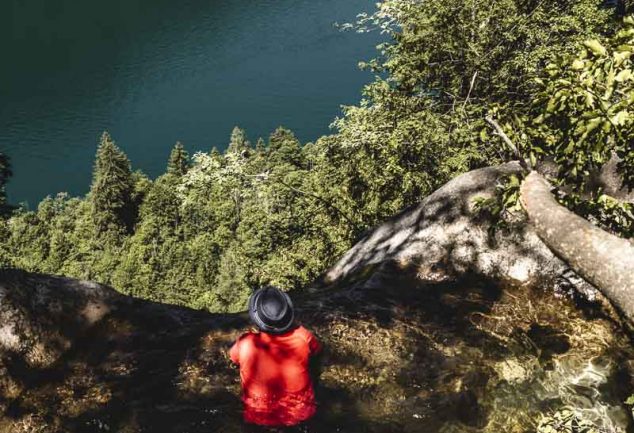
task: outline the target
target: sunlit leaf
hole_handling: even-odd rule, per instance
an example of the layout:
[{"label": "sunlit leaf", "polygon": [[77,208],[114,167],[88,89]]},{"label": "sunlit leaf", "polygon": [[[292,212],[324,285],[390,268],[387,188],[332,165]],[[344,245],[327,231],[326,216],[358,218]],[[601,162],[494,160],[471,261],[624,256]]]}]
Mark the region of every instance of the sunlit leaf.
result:
[{"label": "sunlit leaf", "polygon": [[619,126],[620,125],[624,125],[628,119],[629,115],[628,111],[624,110],[620,111],[615,115],[611,118],[611,122],[615,125]]},{"label": "sunlit leaf", "polygon": [[584,42],[584,44],[592,53],[596,55],[603,56],[607,53],[607,51],[599,41],[595,39],[591,40],[589,40]]},{"label": "sunlit leaf", "polygon": [[629,69],[624,69],[616,75],[615,80],[618,82],[623,82],[623,81],[631,79],[633,74],[631,70]]}]

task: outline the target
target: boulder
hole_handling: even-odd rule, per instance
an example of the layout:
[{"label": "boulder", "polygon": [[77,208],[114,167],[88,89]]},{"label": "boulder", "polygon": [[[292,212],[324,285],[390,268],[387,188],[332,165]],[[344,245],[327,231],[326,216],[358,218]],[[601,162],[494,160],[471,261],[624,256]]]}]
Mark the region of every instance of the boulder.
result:
[{"label": "boulder", "polygon": [[491,219],[476,209],[475,198],[491,198],[501,177],[522,172],[519,163],[513,162],[498,166],[479,169],[461,175],[444,185],[417,205],[390,219],[368,233],[325,273],[325,280],[330,283],[341,281],[365,268],[379,266],[384,263],[397,262],[403,265],[416,267],[418,277],[423,281],[431,282],[448,281],[455,279],[466,273],[473,273],[485,278],[523,285],[572,287],[594,299],[597,294],[593,287],[580,278],[541,241],[534,229],[521,214],[511,215],[510,228],[493,231]]}]

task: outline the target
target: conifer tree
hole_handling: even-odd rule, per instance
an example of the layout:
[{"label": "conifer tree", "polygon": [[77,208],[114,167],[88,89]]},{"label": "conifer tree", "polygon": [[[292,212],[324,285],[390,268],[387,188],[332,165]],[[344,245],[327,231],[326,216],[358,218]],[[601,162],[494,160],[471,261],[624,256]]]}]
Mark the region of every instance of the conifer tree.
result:
[{"label": "conifer tree", "polygon": [[220,161],[221,159],[222,161],[222,155],[215,145],[211,150],[210,153],[212,159]]},{"label": "conifer tree", "polygon": [[302,156],[301,145],[299,141],[291,131],[282,127],[278,127],[269,137],[268,156],[269,164],[276,165],[284,163],[293,165],[300,168],[302,164]]},{"label": "conifer tree", "polygon": [[13,256],[14,252],[10,249],[9,242],[11,235],[11,231],[8,226],[6,220],[0,218],[0,268],[4,268],[13,266]]},{"label": "conifer tree", "polygon": [[184,148],[181,142],[177,142],[172,150],[168,161],[167,172],[168,173],[179,177],[185,174],[189,170],[190,166],[189,154]]},{"label": "conifer tree", "polygon": [[227,153],[234,153],[241,154],[246,151],[248,157],[248,152],[251,148],[251,144],[247,139],[246,134],[244,130],[236,126],[232,131],[231,135],[230,142],[227,149]]},{"label": "conifer tree", "polygon": [[126,155],[116,145],[108,133],[104,131],[97,151],[93,174],[93,179],[90,192],[91,212],[95,230],[98,235],[111,230],[123,230],[127,232],[131,231],[135,218],[133,194],[134,190],[134,183],[130,163]]},{"label": "conifer tree", "polygon": [[267,153],[266,144],[264,140],[260,137],[257,141],[253,152],[250,156],[247,163],[248,168],[247,169],[252,175],[256,175],[263,174],[267,169]]},{"label": "conifer tree", "polygon": [[261,137],[259,137],[256,143],[255,149],[256,153],[264,153],[266,149],[266,145],[264,139]]},{"label": "conifer tree", "polygon": [[5,186],[12,173],[8,156],[0,152],[0,214],[6,210],[6,193]]}]

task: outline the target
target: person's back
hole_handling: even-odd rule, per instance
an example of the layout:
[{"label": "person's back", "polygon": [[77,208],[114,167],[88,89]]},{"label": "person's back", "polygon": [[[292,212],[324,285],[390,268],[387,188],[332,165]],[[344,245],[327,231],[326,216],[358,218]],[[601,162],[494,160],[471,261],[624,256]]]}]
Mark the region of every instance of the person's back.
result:
[{"label": "person's back", "polygon": [[316,410],[315,400],[312,382],[309,371],[309,357],[319,351],[320,345],[311,333],[303,327],[299,326],[283,334],[270,334],[262,332],[244,334],[233,347],[230,353],[232,361],[240,365],[240,374],[243,387],[244,417],[246,422],[262,425],[293,425],[306,420],[313,416]]},{"label": "person's back", "polygon": [[255,293],[251,298],[249,304],[249,314],[261,332],[247,332],[240,337],[230,350],[230,359],[239,365],[243,392],[242,399],[244,403],[244,420],[249,423],[270,426],[286,426],[295,425],[308,419],[314,415],[316,408],[313,386],[309,371],[309,358],[321,350],[320,344],[310,331],[301,326],[294,326],[293,322],[294,316],[292,304],[288,295],[274,288],[265,288]]}]

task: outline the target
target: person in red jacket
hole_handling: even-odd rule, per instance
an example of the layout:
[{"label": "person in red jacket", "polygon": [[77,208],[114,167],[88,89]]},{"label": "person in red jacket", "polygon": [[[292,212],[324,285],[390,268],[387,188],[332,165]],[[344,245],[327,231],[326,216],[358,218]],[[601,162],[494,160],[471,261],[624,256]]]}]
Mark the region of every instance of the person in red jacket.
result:
[{"label": "person in red jacket", "polygon": [[317,412],[314,391],[309,369],[309,358],[321,351],[321,345],[312,333],[302,326],[294,324],[294,311],[290,296],[274,287],[266,287],[256,291],[249,299],[249,316],[259,331],[248,332],[239,337],[228,353],[232,361],[239,365],[242,388],[242,400],[244,404],[244,422],[262,426],[295,426],[311,418]]}]

